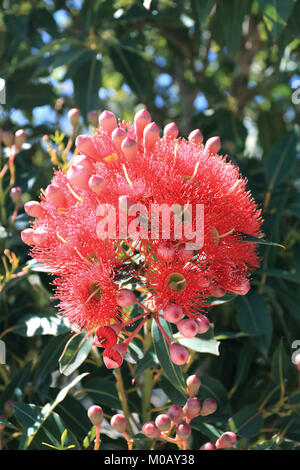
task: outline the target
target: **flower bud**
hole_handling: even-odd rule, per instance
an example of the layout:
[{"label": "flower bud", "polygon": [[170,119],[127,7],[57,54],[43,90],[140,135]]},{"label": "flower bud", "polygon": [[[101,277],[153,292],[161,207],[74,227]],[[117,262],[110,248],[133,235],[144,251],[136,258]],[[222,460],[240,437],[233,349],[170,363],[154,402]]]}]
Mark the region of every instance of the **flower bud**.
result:
[{"label": "flower bud", "polygon": [[176,325],[179,331],[184,337],[191,338],[195,336],[198,332],[198,326],[196,321],[192,319],[184,319],[179,321]]},{"label": "flower bud", "polygon": [[220,436],[220,438],[216,441],[216,445],[215,443],[217,449],[223,449],[233,447],[236,442],[237,438],[236,434],[232,432],[225,432],[225,433]]},{"label": "flower bud", "polygon": [[73,164],[69,169],[67,173],[67,178],[70,183],[74,185],[79,187],[81,189],[85,189],[85,190],[89,188],[88,184],[90,176],[90,171],[87,170],[87,169],[80,165]]},{"label": "flower bud", "polygon": [[210,327],[210,323],[207,317],[204,315],[199,314],[199,317],[195,318],[196,324],[197,322],[198,334],[202,334],[206,333],[209,329]]},{"label": "flower bud", "polygon": [[210,291],[211,296],[218,298],[220,298],[224,296],[226,292],[225,291],[222,287],[218,286],[210,290]]},{"label": "flower bud", "polygon": [[106,182],[101,176],[97,175],[92,175],[89,180],[88,183],[90,189],[98,195],[105,191],[107,187]]},{"label": "flower bud", "polygon": [[212,154],[216,154],[220,151],[221,147],[221,142],[220,137],[216,136],[214,137],[210,137],[212,138],[208,139],[205,145],[205,153]]},{"label": "flower bud", "polygon": [[96,110],[92,110],[88,112],[87,117],[88,122],[94,127],[98,127],[98,112]]},{"label": "flower bud", "polygon": [[175,304],[171,304],[167,306],[163,311],[164,318],[169,322],[172,323],[176,323],[180,321],[183,315],[183,311],[180,307]]},{"label": "flower bud", "polygon": [[147,124],[151,123],[151,117],[149,113],[146,109],[143,109],[135,114],[134,121],[135,130],[136,138],[138,143],[142,143],[141,142],[143,138],[143,131]]},{"label": "flower bud", "polygon": [[156,427],[162,432],[167,432],[170,428],[171,424],[171,420],[168,414],[161,414],[156,417],[155,422]]},{"label": "flower bud", "polygon": [[208,442],[204,444],[200,447],[200,450],[216,450],[216,446],[212,443],[210,442]]},{"label": "flower bud", "polygon": [[187,349],[183,346],[177,343],[173,342],[170,346],[169,350],[170,354],[170,357],[173,363],[177,365],[181,365],[186,364],[189,358],[189,353]]},{"label": "flower bud", "polygon": [[72,125],[72,126],[76,127],[78,124],[80,116],[80,112],[78,108],[72,108],[68,113],[68,117]]},{"label": "flower bud", "polygon": [[187,393],[188,393],[190,397],[192,397],[196,396],[201,385],[201,382],[199,378],[195,375],[192,375],[188,377],[186,381],[187,389]]},{"label": "flower bud", "polygon": [[12,187],[10,191],[10,196],[12,200],[15,205],[19,205],[21,201],[22,191],[23,190],[19,187]]},{"label": "flower bud", "polygon": [[144,147],[146,151],[150,151],[155,144],[159,137],[159,129],[156,123],[155,122],[151,122],[144,128],[143,137],[143,141]]},{"label": "flower bud", "polygon": [[111,136],[111,137],[116,148],[119,153],[121,150],[121,145],[123,141],[126,137],[127,136],[127,132],[124,129],[120,128],[115,128],[112,133]]},{"label": "flower bud", "polygon": [[37,201],[30,201],[24,204],[24,209],[27,214],[32,217],[38,218],[43,216],[45,212],[43,208],[41,206]]},{"label": "flower bud", "polygon": [[300,372],[300,353],[297,353],[294,357],[293,363],[295,364],[298,371]]},{"label": "flower bud", "polygon": [[174,257],[175,253],[175,249],[174,246],[170,245],[169,245],[166,243],[160,243],[157,248],[157,256],[165,261],[171,261]]},{"label": "flower bud", "polygon": [[46,229],[42,227],[38,227],[38,228],[34,230],[33,236],[33,240],[36,245],[41,245],[46,241],[48,237],[48,233]]},{"label": "flower bud", "polygon": [[33,239],[34,230],[30,228],[26,229],[21,232],[21,238],[23,242],[24,243],[28,245],[32,245],[35,243]]},{"label": "flower bud", "polygon": [[103,360],[105,365],[108,369],[112,369],[120,367],[122,365],[124,356],[127,350],[127,345],[123,343],[119,343],[109,349],[105,349],[103,353]]},{"label": "flower bud", "polygon": [[93,170],[93,165],[90,158],[84,155],[76,155],[73,160],[72,164],[79,165],[83,167],[90,172],[94,171]]},{"label": "flower bud", "polygon": [[64,207],[66,202],[65,196],[63,192],[58,185],[54,184],[49,184],[45,191],[46,197],[46,198],[54,203],[59,207]]},{"label": "flower bud", "polygon": [[105,110],[100,114],[99,119],[99,123],[100,127],[110,135],[117,126],[117,120],[115,116],[111,111]]},{"label": "flower bud", "polygon": [[116,299],[117,305],[123,308],[126,307],[130,306],[136,303],[136,298],[134,294],[131,290],[127,289],[122,289],[118,291],[116,295]]},{"label": "flower bud", "polygon": [[207,416],[214,413],[217,409],[217,402],[212,398],[208,398],[203,401],[201,410],[200,415],[203,416]]},{"label": "flower bud", "polygon": [[176,433],[178,438],[184,441],[185,441],[190,437],[191,433],[191,428],[189,424],[185,422],[181,422],[183,423],[178,424],[176,428]]},{"label": "flower bud", "polygon": [[178,135],[179,131],[177,126],[175,122],[173,122],[168,124],[164,127],[164,129],[163,134],[165,138],[174,139],[176,139]]},{"label": "flower bud", "polygon": [[184,415],[183,409],[181,406],[173,404],[168,409],[168,414],[170,418],[173,423],[177,424],[181,423],[182,420]]},{"label": "flower bud", "polygon": [[183,409],[184,411],[185,416],[190,420],[198,416],[199,416],[201,408],[201,404],[198,398],[194,397],[188,399]]},{"label": "flower bud", "polygon": [[231,288],[228,288],[229,291],[235,294],[240,295],[245,295],[249,292],[250,288],[251,287],[249,282],[248,279],[242,279],[240,283]]},{"label": "flower bud", "polygon": [[202,144],[203,140],[203,136],[202,133],[199,129],[195,129],[190,133],[188,138],[189,142],[192,142],[198,144]]},{"label": "flower bud", "polygon": [[118,339],[118,335],[122,327],[119,325],[106,325],[108,326],[103,326],[98,328],[95,334],[95,338],[93,344],[94,345],[100,347],[107,348],[111,348],[115,345],[117,344]]},{"label": "flower bud", "polygon": [[124,416],[121,414],[115,414],[111,419],[111,426],[115,429],[120,433],[122,433],[126,432],[126,427],[127,425],[125,416]]},{"label": "flower bud", "polygon": [[101,424],[103,420],[103,411],[101,407],[96,405],[92,405],[88,410],[88,416],[93,425],[101,425]]},{"label": "flower bud", "polygon": [[26,131],[25,133],[24,129],[20,129],[15,132],[15,144],[16,148],[21,148],[24,143],[25,143],[26,139]]},{"label": "flower bud", "polygon": [[160,437],[160,432],[158,428],[156,426],[154,422],[148,422],[144,424],[142,428],[142,432],[146,435],[144,436],[155,439]]},{"label": "flower bud", "polygon": [[133,139],[131,137],[127,136],[122,142],[121,147],[121,149],[125,157],[128,162],[134,162],[136,158],[137,154],[138,147],[137,142]]},{"label": "flower bud", "polygon": [[12,132],[10,131],[3,131],[2,136],[2,140],[6,147],[11,147],[13,145],[14,141],[14,137]]},{"label": "flower bud", "polygon": [[97,153],[94,145],[91,138],[87,135],[78,135],[76,139],[75,144],[80,154],[81,154],[85,155],[93,160],[97,160]]}]

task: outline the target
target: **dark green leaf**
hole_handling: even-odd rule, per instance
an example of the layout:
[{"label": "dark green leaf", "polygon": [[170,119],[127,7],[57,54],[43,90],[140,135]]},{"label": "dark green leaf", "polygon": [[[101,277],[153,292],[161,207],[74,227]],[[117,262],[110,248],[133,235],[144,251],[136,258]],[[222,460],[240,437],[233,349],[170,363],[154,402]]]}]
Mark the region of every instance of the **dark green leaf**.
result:
[{"label": "dark green leaf", "polygon": [[57,315],[37,315],[29,314],[20,319],[16,324],[21,326],[15,330],[14,329],[14,333],[22,336],[31,337],[37,335],[51,335],[56,336],[60,335],[69,331],[70,327],[68,323],[64,318]]},{"label": "dark green leaf", "polygon": [[79,334],[72,336],[66,345],[59,360],[59,368],[61,373],[67,376],[71,374],[84,362],[88,355],[91,349],[93,340],[92,336],[87,337],[85,333],[81,333],[83,334]]},{"label": "dark green leaf", "polygon": [[249,405],[244,408],[235,414],[230,420],[230,426],[233,432],[234,432],[239,436],[249,439],[257,435],[260,431],[264,423],[261,412],[253,405]]},{"label": "dark green leaf", "polygon": [[263,12],[265,20],[269,29],[272,33],[272,35],[275,41],[277,40],[285,27],[287,23],[287,20],[290,14],[294,4],[294,0],[257,0]]}]

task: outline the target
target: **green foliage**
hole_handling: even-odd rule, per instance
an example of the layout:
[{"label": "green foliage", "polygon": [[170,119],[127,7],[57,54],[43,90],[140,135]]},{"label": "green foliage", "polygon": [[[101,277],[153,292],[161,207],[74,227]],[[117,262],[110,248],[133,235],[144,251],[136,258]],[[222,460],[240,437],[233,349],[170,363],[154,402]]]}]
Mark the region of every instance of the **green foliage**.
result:
[{"label": "green foliage", "polygon": [[[83,116],[79,131],[90,132],[85,115],[91,110],[111,109],[124,120],[132,119],[136,110],[145,105],[161,128],[175,119],[183,136],[199,126],[205,139],[218,134],[222,140],[222,152],[238,165],[262,211],[264,238],[244,240],[258,244],[262,267],[253,275],[251,292],[243,297],[230,296],[213,302],[207,314],[215,329],[193,340],[179,339],[192,350],[191,360],[187,366],[175,366],[170,360],[166,341],[155,323],[152,328],[153,344],[141,332],[126,357],[121,370],[129,412],[156,418],[141,384],[152,383],[155,395],[164,410],[171,402],[185,404],[185,378],[194,372],[202,378],[198,398],[214,397],[219,406],[216,414],[192,420],[194,450],[208,440],[214,441],[227,429],[238,434],[237,449],[299,449],[299,373],[291,360],[293,340],[300,340],[300,244],[299,229],[300,207],[299,180],[299,103],[293,102],[291,81],[298,73],[300,0],[190,0],[186,1],[152,0],[150,12],[144,8],[142,1],[107,0],[74,2],[17,0],[2,2],[0,9],[0,74],[6,81],[6,105],[0,106],[1,128],[14,130],[24,126],[28,136],[27,143],[16,157],[16,184],[23,189],[22,204],[38,197],[40,189],[49,183],[53,167],[41,138],[45,133],[54,136],[57,149],[66,147],[70,128],[66,122],[66,112],[73,106],[79,107]],[[0,438],[4,449],[92,449],[94,433],[85,410],[91,402],[102,406],[107,418],[125,407],[114,375],[104,367],[98,350],[84,334],[71,334],[67,323],[57,315],[50,278],[29,260],[27,247],[20,240],[20,230],[30,225],[21,205],[16,220],[12,220],[14,206],[8,195],[9,178],[6,173],[0,184],[0,338],[6,345],[6,364],[0,364]],[[126,448],[126,440],[106,429],[101,436],[103,448]],[[135,446],[149,449],[149,441],[139,434]],[[41,120],[36,119],[37,107],[48,105]],[[10,260],[4,249],[14,253],[17,261]],[[5,163],[8,157],[3,149],[0,162]],[[171,339],[174,332],[164,324]],[[143,422],[136,424],[139,433]]]}]

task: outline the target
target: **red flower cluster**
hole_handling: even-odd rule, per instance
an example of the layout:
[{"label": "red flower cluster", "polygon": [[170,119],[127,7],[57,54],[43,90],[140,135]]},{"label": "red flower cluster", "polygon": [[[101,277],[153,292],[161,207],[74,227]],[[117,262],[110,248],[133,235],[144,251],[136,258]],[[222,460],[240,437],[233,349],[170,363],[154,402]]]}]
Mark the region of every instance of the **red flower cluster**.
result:
[{"label": "red flower cluster", "polygon": [[[23,241],[32,246],[32,255],[56,276],[56,296],[60,301],[61,312],[74,324],[91,332],[96,332],[95,344],[106,347],[104,356],[107,367],[114,367],[121,364],[132,334],[122,343],[117,343],[120,328],[112,329],[112,324],[127,326],[138,319],[128,320],[122,309],[137,303],[142,306],[126,283],[131,278],[131,286],[138,287],[147,297],[139,329],[150,315],[155,319],[170,345],[171,358],[180,365],[188,359],[182,346],[171,341],[161,327],[159,319],[162,315],[169,321],[176,323],[181,334],[189,336],[205,332],[209,326],[208,320],[202,313],[213,297],[221,297],[227,292],[243,295],[250,290],[249,275],[259,264],[255,244],[243,241],[243,234],[260,236],[261,214],[246,188],[246,180],[241,177],[237,167],[218,154],[221,146],[219,137],[210,138],[204,146],[202,134],[198,129],[192,132],[187,140],[179,137],[176,123],[167,124],[161,138],[159,129],[145,109],[136,114],[133,125],[117,121],[113,113],[105,111],[99,116],[99,129],[91,136],[81,135],[76,138],[76,151],[67,169],[56,171],[50,185],[42,192],[40,202],[31,201],[25,205],[26,213],[35,218],[32,227],[21,232]],[[198,207],[203,207],[204,223],[199,225]],[[163,220],[167,210],[170,215],[168,223]],[[103,236],[109,226],[109,236]]]}]

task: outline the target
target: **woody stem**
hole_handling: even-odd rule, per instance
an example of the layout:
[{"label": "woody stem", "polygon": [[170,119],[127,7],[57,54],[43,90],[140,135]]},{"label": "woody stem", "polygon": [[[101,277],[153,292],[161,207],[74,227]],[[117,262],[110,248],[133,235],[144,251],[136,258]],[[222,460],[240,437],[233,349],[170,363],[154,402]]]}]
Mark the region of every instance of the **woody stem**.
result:
[{"label": "woody stem", "polygon": [[[150,420],[151,414],[150,408],[151,406],[150,402],[151,398],[152,390],[152,376],[153,372],[149,367],[144,371],[143,375],[142,398],[142,418],[144,423]],[[150,319],[145,325],[144,354],[151,348],[152,341],[151,330],[152,319]]]}]

